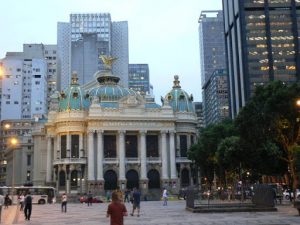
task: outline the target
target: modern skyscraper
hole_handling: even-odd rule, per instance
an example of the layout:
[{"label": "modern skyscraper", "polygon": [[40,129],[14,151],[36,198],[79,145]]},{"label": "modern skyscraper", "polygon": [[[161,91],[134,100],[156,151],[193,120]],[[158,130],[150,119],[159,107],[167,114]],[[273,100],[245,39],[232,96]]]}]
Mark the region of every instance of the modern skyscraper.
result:
[{"label": "modern skyscraper", "polygon": [[223,14],[222,11],[201,11],[200,17],[198,21],[199,25],[199,35],[200,57],[201,74],[202,88],[216,69],[224,69],[226,66],[224,32]]},{"label": "modern skyscraper", "polygon": [[[224,31],[223,15],[222,11],[218,10],[219,11],[202,11],[198,20],[199,24],[199,37],[200,55],[201,77],[202,86],[203,106],[205,125],[208,125],[212,123],[220,122],[224,117],[218,113],[218,109],[220,105],[210,99],[214,99],[218,101],[218,93],[214,90],[211,89],[214,87],[218,87],[216,78],[212,79],[212,76],[220,70],[224,70],[226,66]],[[214,115],[211,115],[213,108],[215,111]],[[226,79],[226,76],[222,76],[222,79]],[[226,105],[228,106],[228,102]]]},{"label": "modern skyscraper", "polygon": [[299,38],[299,33],[300,29],[299,22],[300,10],[299,12],[300,2],[297,0],[269,0],[259,1],[249,0],[241,1],[223,0],[225,32],[226,47],[228,59],[228,67],[230,91],[230,103],[232,118],[237,115],[241,107],[243,107],[254,92],[256,86],[265,84],[274,80],[280,80],[286,83],[291,83],[299,81],[300,75]]},{"label": "modern skyscraper", "polygon": [[59,85],[60,91],[68,86],[71,79],[70,75],[73,71],[77,71],[80,84],[84,85],[90,82],[94,81],[94,74],[99,70],[103,69],[103,64],[99,57],[101,55],[111,55],[118,58],[117,62],[113,66],[112,71],[121,78],[120,83],[126,87],[128,87],[128,65],[129,61],[128,50],[128,25],[126,21],[122,22],[112,22],[111,17],[109,13],[94,13],[90,14],[70,14],[70,23],[58,23],[58,35],[57,39],[59,64]]},{"label": "modern skyscraper", "polygon": [[206,83],[204,87],[205,92],[203,94],[203,100],[205,103],[204,118],[205,122],[205,126],[216,123],[220,122],[226,118],[229,118],[229,102],[228,100],[229,96],[228,94],[227,73],[225,69],[221,69],[219,70],[215,70],[212,75]]},{"label": "modern skyscraper", "polygon": [[129,64],[129,81],[128,79],[129,88],[134,90],[138,92],[143,95],[150,94],[150,90],[149,73],[149,69],[148,64]]}]

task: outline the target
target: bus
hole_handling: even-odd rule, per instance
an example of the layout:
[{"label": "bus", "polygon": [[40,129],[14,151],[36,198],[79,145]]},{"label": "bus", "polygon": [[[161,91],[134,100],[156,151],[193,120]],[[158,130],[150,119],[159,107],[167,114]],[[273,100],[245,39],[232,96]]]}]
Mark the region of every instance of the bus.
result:
[{"label": "bus", "polygon": [[29,191],[32,197],[32,203],[37,204],[55,203],[56,201],[56,197],[57,193],[55,188],[50,186],[15,186],[14,188],[7,186],[0,186],[0,192],[4,197],[7,193],[8,194],[13,204],[19,203],[18,202],[19,197],[23,192],[24,196]]}]

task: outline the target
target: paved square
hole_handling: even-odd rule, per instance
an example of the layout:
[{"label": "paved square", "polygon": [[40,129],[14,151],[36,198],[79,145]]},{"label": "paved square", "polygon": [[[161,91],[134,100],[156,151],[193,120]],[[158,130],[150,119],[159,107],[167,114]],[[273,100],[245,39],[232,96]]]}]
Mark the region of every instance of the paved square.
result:
[{"label": "paved square", "polygon": [[[152,202],[141,202],[141,217],[133,216],[135,217],[129,216],[125,218],[125,225],[208,225],[287,225],[300,225],[300,218],[297,211],[289,205],[279,206],[278,208],[278,212],[238,213],[209,213],[205,214],[199,213],[192,213],[185,210],[185,201],[173,201],[168,203],[168,206],[162,206],[162,202],[156,201]],[[99,203],[89,207],[85,204],[68,204],[68,213],[61,213],[60,204],[44,205],[34,205],[33,208],[32,217],[30,221],[25,221],[24,218],[23,213],[20,214],[16,224],[49,225],[64,225],[68,224],[83,225],[110,225],[109,219],[106,216],[107,203]],[[131,210],[131,204],[126,203],[127,211]]]}]

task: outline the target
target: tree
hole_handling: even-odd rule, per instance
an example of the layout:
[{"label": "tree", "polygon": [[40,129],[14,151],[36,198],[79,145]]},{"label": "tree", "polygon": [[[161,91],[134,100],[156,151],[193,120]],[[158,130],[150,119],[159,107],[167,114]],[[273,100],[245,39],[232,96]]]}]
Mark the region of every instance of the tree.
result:
[{"label": "tree", "polygon": [[218,144],[226,137],[234,135],[236,132],[236,130],[232,121],[233,120],[225,120],[218,124],[210,125],[202,130],[197,144],[194,145],[189,149],[188,154],[189,159],[194,160],[197,165],[200,169],[203,176],[207,177],[208,181],[211,186],[214,176],[214,172],[219,172],[219,175],[221,175],[216,159],[216,155],[215,154],[218,148]]},{"label": "tree", "polygon": [[259,171],[266,173],[273,169],[272,165],[284,165],[278,159],[283,160],[288,166],[292,177],[294,190],[298,187],[298,182],[295,163],[295,148],[297,145],[299,129],[299,124],[298,120],[299,114],[298,110],[295,104],[296,100],[300,93],[300,84],[287,85],[279,81],[274,81],[265,86],[258,86],[254,95],[240,112],[236,118],[235,122],[240,134],[241,139],[241,143],[248,147],[251,157],[249,164],[253,166],[253,161],[260,165]]}]

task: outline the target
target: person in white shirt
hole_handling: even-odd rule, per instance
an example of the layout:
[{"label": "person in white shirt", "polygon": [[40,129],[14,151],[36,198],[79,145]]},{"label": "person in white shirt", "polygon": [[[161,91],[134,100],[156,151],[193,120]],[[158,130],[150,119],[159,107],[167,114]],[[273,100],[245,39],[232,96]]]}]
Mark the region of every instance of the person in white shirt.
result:
[{"label": "person in white shirt", "polygon": [[167,190],[168,189],[164,188],[162,196],[164,203],[163,201],[163,206],[167,206],[168,196]]},{"label": "person in white shirt", "polygon": [[23,192],[19,197],[20,205],[20,210],[21,212],[24,208],[24,201],[25,197]]},{"label": "person in white shirt", "polygon": [[67,210],[67,195],[64,193],[61,198],[61,208],[62,212],[65,212],[66,214]]}]

